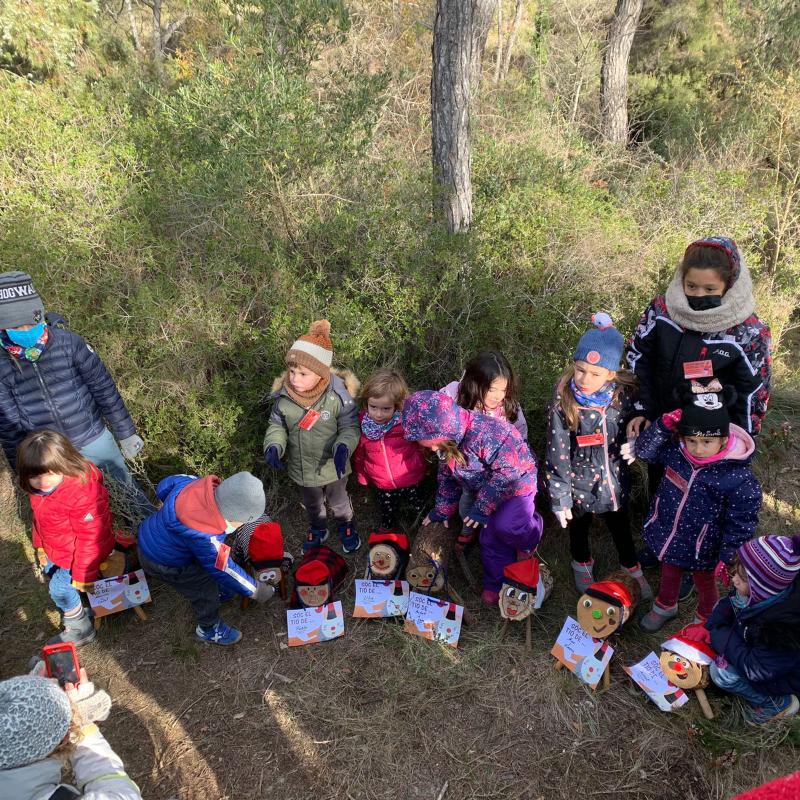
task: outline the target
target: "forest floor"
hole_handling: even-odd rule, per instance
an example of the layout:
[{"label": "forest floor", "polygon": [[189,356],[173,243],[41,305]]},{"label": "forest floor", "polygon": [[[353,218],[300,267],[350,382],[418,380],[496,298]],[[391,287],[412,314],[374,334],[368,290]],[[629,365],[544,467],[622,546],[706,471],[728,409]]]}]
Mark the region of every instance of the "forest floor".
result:
[{"label": "forest floor", "polygon": [[[234,601],[224,607],[224,618],[244,631],[242,643],[225,650],[195,641],[190,607],[168,587],[153,584],[147,623],[126,612],[106,621],[95,643],[81,649],[80,658],[97,684],[109,690],[115,706],[103,730],[148,800],[254,800],[278,795],[297,800],[384,798],[551,800],[582,797],[675,800],[725,800],[740,791],[797,768],[800,723],[757,730],[744,726],[737,703],[709,689],[716,719],[706,722],[694,700],[674,714],[661,713],[623,673],[621,665],[636,662],[667,637],[644,634],[633,620],[616,638],[610,690],[593,693],[568,673],[555,671],[549,651],[565,617],[575,609],[566,538],[550,517],[540,552],[555,573],[555,592],[535,619],[533,653],[526,651],[521,630],[513,629],[501,640],[498,611],[481,608],[456,568],[454,583],[477,616],[477,624],[463,629],[457,650],[405,634],[395,621],[350,620],[354,578],[364,574],[366,547],[354,558],[355,568],[341,596],[346,614],[346,636],[325,644],[287,648],[285,608],[279,599],[243,612]],[[33,576],[30,543],[8,487],[0,541],[2,596],[0,679],[23,672],[29,657],[54,632],[57,619],[45,587]],[[800,512],[800,395],[774,396],[756,467],[767,493],[759,533],[797,531]],[[293,489],[279,518],[293,552],[299,551],[304,523]],[[356,488],[354,498],[362,532],[369,531],[375,509],[367,494]],[[607,536],[594,537],[599,576],[615,567]],[[695,600],[689,599],[670,633],[691,619]],[[471,553],[473,568],[480,571],[477,553]]]}]

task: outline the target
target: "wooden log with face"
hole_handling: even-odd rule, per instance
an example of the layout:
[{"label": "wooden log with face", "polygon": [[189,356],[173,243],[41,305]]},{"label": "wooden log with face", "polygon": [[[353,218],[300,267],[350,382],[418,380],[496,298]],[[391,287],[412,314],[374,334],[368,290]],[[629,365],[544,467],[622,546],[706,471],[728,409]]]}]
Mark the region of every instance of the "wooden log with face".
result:
[{"label": "wooden log with face", "polygon": [[526,624],[526,648],[532,649],[531,619],[536,607],[548,596],[552,587],[552,577],[547,567],[534,557],[509,564],[504,570],[503,582],[500,593],[499,604],[500,613],[504,620],[502,635],[504,635],[509,621],[521,622],[524,620]]},{"label": "wooden log with face", "polygon": [[348,568],[344,558],[324,545],[307,550],[295,572],[295,586],[290,605],[295,608],[315,607],[334,601],[337,592],[347,574]]},{"label": "wooden log with face", "polygon": [[442,523],[432,523],[420,529],[413,543],[406,571],[406,579],[413,590],[428,594],[439,594],[445,587],[447,569],[454,549],[454,533]]},{"label": "wooden log with face", "polygon": [[685,636],[685,629],[684,628],[661,645],[660,663],[663,671],[668,680],[677,687],[686,691],[694,690],[697,699],[706,718],[713,719],[713,714],[704,691],[709,682],[709,666],[716,657],[716,653],[708,644],[690,639]]},{"label": "wooden log with face", "polygon": [[279,524],[275,522],[257,524],[250,535],[248,543],[248,557],[257,581],[269,584],[279,589],[283,600],[287,599],[286,573],[290,570],[294,558],[284,550],[284,542],[281,528]]},{"label": "wooden log with face", "polygon": [[405,571],[409,556],[409,540],[405,534],[391,531],[380,530],[370,535],[368,541],[369,549],[367,574],[368,578],[379,580],[394,580],[401,577]]}]

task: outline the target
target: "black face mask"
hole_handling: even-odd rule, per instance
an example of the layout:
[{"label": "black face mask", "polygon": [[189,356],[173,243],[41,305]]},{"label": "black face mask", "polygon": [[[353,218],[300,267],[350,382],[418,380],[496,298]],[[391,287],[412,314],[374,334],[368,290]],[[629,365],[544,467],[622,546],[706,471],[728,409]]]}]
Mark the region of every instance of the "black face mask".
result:
[{"label": "black face mask", "polygon": [[692,296],[686,295],[688,303],[691,309],[697,311],[701,311],[710,310],[721,306],[722,295],[714,295]]}]

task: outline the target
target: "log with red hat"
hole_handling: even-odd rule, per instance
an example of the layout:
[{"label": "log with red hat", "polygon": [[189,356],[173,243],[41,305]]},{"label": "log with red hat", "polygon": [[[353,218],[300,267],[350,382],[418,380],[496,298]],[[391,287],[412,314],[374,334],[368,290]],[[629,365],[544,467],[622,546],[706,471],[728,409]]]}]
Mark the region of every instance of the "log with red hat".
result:
[{"label": "log with red hat", "polygon": [[386,580],[394,580],[403,576],[409,558],[410,546],[408,537],[405,533],[382,529],[370,534],[368,541],[369,550],[367,571],[365,577],[369,579]]},{"label": "log with red hat", "polygon": [[704,691],[709,682],[709,665],[713,662],[717,655],[711,646],[704,626],[695,624],[687,626],[672,636],[661,645],[662,651],[660,658],[661,667],[670,682],[681,689],[694,691],[703,712],[707,719],[713,719],[714,715]]},{"label": "log with red hat", "polygon": [[526,648],[532,649],[531,617],[534,611],[539,608],[552,589],[553,581],[549,570],[536,556],[509,564],[505,567],[499,601],[499,611],[504,620],[501,635],[505,635],[509,621],[526,622]]},{"label": "log with red hat", "polygon": [[348,566],[344,558],[326,546],[321,545],[310,549],[305,553],[295,572],[294,578],[295,584],[290,603],[292,608],[318,607],[326,603],[334,602],[336,594],[347,576]]}]

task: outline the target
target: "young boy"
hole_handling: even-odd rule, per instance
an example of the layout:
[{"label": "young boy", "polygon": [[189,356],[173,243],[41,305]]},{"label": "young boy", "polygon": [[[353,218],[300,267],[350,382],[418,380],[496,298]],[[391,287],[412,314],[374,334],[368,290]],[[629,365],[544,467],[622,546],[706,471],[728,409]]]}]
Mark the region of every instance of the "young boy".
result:
[{"label": "young boy", "polygon": [[[350,469],[350,457],[358,444],[360,435],[357,407],[351,394],[357,391],[357,383],[349,372],[344,379],[331,371],[333,351],[330,335],[330,324],[326,319],[312,323],[308,333],[293,343],[286,356],[287,369],[274,384],[272,397],[274,402],[263,445],[265,462],[274,469],[283,469],[288,463],[289,477],[301,487],[302,501],[309,519],[310,528],[303,546],[304,551],[319,545],[328,538],[326,502],[336,520],[344,553],[356,552],[361,546],[346,485]],[[344,382],[351,378],[351,387]]]},{"label": "young boy", "polygon": [[242,637],[242,632],[220,620],[219,611],[220,602],[233,594],[240,594],[260,602],[267,602],[276,590],[269,584],[257,582],[230,558],[230,548],[224,545],[225,534],[259,518],[264,512],[266,503],[262,482],[248,472],[240,472],[222,481],[214,475],[201,478],[185,475],[170,476],[159,483],[156,491],[163,504],[161,509],[140,523],[138,534],[139,557],[145,572],[159,578],[174,588],[191,602],[198,623],[195,634],[200,640],[220,645],[236,644]]}]

